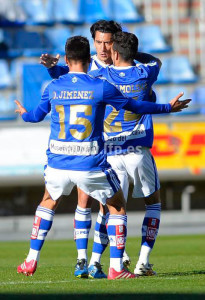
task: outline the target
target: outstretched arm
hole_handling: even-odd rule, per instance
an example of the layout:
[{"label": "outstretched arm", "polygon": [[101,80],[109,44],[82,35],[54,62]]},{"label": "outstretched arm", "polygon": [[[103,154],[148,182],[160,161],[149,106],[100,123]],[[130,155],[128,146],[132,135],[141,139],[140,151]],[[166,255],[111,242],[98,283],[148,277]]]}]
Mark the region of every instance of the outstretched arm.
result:
[{"label": "outstretched arm", "polygon": [[188,103],[192,100],[191,99],[181,100],[182,101],[178,100],[183,96],[184,92],[181,92],[167,104],[158,104],[145,101],[137,101],[131,98],[129,98],[127,102],[123,107],[123,109],[129,110],[135,113],[146,114],[159,114],[164,113],[179,112],[188,107]]},{"label": "outstretched arm", "polygon": [[49,98],[48,86],[44,92],[42,96],[41,100],[38,106],[34,109],[28,112],[27,111],[18,100],[13,101],[16,103],[17,107],[18,108],[14,111],[17,113],[19,113],[19,114],[25,122],[37,123],[38,122],[42,121],[49,112],[50,112],[51,108]]},{"label": "outstretched arm", "polygon": [[56,56],[52,56],[52,55],[45,53],[47,54],[42,54],[40,58],[40,64],[44,65],[47,69],[49,74],[51,77],[51,78],[56,79],[63,75],[65,75],[69,70],[68,66],[63,66],[57,65],[57,64],[59,60],[60,56],[58,53]]},{"label": "outstretched arm", "polygon": [[146,101],[138,101],[132,98],[125,98],[122,94],[116,87],[105,80],[103,83],[104,84],[103,91],[104,91],[103,96],[103,101],[113,106],[118,110],[123,109],[131,111],[137,114],[158,114],[174,112],[178,112],[188,107],[188,103],[192,100],[188,99],[181,101],[178,100],[183,96],[183,92],[182,92],[170,101],[170,103],[166,104],[158,104]]}]

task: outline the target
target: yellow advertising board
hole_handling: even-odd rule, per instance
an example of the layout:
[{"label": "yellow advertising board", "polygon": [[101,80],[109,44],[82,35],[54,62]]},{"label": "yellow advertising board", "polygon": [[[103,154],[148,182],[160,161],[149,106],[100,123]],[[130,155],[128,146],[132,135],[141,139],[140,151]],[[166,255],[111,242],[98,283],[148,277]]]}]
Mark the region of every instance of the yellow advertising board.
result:
[{"label": "yellow advertising board", "polygon": [[188,122],[178,123],[176,122],[171,124],[162,123],[158,123],[154,125],[154,142],[152,152],[156,162],[158,170],[178,170],[189,169],[192,174],[200,174],[202,170],[205,170],[205,122]]}]

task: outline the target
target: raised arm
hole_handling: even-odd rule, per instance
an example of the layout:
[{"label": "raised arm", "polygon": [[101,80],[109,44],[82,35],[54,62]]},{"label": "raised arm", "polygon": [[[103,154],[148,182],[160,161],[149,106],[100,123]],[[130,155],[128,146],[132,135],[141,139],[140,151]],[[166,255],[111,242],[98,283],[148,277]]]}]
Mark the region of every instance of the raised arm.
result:
[{"label": "raised arm", "polygon": [[60,56],[58,53],[56,56],[53,56],[49,54],[42,54],[40,58],[40,64],[41,64],[47,68],[48,72],[51,77],[51,78],[56,79],[63,75],[65,75],[69,70],[68,66],[64,66],[58,65],[57,64],[59,60]]},{"label": "raised arm", "polygon": [[137,52],[135,59],[139,62],[145,64],[152,63],[150,62],[156,61],[158,64],[159,68],[161,68],[162,63],[159,58],[157,58],[150,54],[141,52]]}]

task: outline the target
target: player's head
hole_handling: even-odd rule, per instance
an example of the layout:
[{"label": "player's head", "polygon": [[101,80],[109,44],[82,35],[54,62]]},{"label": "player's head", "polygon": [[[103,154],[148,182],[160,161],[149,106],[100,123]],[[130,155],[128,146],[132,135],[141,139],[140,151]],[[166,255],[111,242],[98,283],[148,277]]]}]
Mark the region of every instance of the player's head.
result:
[{"label": "player's head", "polygon": [[138,51],[138,39],[134,34],[126,32],[118,32],[113,35],[113,37],[112,56],[113,64],[116,65],[119,61],[123,61],[132,63],[135,58]]},{"label": "player's head", "polygon": [[84,65],[89,64],[90,62],[90,47],[88,39],[84,37],[80,36],[75,36],[68,39],[67,39],[65,47],[66,61],[67,62],[71,63],[74,62],[80,62]]},{"label": "player's head", "polygon": [[103,62],[108,64],[112,63],[111,56],[112,38],[113,34],[114,34],[119,31],[123,31],[121,25],[114,21],[99,20],[92,25],[90,29],[91,34],[94,41],[94,45],[96,49],[97,55],[98,58]]}]

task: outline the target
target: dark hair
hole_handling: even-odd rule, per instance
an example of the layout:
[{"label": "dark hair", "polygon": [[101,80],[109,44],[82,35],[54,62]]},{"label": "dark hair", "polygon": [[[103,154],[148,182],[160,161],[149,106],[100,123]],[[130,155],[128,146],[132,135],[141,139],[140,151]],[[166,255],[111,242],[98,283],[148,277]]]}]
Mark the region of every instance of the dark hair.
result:
[{"label": "dark hair", "polygon": [[134,34],[126,32],[118,32],[113,35],[113,50],[118,52],[122,58],[126,61],[130,60],[134,60],[138,51],[138,38]]},{"label": "dark hair", "polygon": [[113,34],[119,31],[122,31],[122,28],[120,24],[114,21],[113,21],[100,20],[96,22],[90,27],[90,31],[93,39],[95,39],[96,30],[104,33],[109,33]]},{"label": "dark hair", "polygon": [[88,39],[84,37],[80,36],[73,36],[75,37],[68,38],[65,45],[65,51],[66,57],[69,61],[70,60],[82,61],[83,63],[84,64],[90,61],[90,47]]}]

